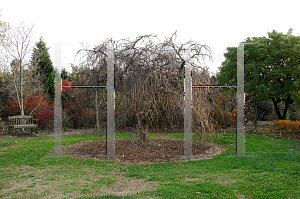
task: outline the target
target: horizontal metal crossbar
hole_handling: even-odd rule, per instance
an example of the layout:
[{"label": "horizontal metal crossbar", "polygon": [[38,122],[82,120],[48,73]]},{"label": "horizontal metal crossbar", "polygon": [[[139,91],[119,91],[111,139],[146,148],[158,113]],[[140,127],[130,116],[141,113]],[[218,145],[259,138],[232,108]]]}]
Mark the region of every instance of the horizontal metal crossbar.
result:
[{"label": "horizontal metal crossbar", "polygon": [[71,85],[69,86],[62,86],[62,88],[106,88],[106,86],[84,86],[78,85],[80,86],[76,85]]},{"label": "horizontal metal crossbar", "polygon": [[[196,86],[192,86],[192,88],[237,88],[237,86],[220,86],[204,85],[194,85]],[[62,86],[62,88],[106,88],[106,86],[81,86],[75,85],[71,85],[69,86]]]},{"label": "horizontal metal crossbar", "polygon": [[221,86],[206,85],[195,85],[191,87],[194,88],[237,88],[237,86],[230,85],[226,86],[228,85],[223,86],[219,85]]}]

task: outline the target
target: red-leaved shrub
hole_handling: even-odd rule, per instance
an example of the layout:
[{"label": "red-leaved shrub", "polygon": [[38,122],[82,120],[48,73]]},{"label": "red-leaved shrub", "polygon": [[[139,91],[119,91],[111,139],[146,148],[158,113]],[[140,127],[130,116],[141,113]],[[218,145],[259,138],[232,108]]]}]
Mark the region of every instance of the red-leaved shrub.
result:
[{"label": "red-leaved shrub", "polygon": [[[27,97],[29,96],[24,96],[24,114],[27,115],[32,115],[34,119],[39,119],[39,126],[40,128],[44,128],[48,125],[49,125],[53,124],[54,110],[54,104],[50,102],[48,102],[44,95],[39,94],[41,95]],[[18,101],[13,97],[11,99],[7,100],[7,102],[5,106],[4,111],[6,114],[11,116],[14,115],[19,115],[20,113],[20,109]]]}]

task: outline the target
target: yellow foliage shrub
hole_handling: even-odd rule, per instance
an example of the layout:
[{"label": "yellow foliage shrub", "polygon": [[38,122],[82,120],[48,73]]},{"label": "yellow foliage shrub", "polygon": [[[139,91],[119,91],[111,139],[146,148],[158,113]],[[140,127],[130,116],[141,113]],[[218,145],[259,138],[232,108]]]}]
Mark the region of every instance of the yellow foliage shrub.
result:
[{"label": "yellow foliage shrub", "polygon": [[274,120],[273,123],[268,126],[265,127],[268,128],[277,126],[282,130],[292,132],[300,132],[300,121],[292,121],[292,122],[289,120]]}]

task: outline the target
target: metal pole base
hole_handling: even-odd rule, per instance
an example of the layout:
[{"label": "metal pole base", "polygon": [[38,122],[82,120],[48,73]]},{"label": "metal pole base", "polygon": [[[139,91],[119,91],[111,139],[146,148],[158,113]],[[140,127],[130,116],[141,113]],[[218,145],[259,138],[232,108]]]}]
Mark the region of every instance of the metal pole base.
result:
[{"label": "metal pole base", "polygon": [[126,156],[122,155],[112,155],[114,156],[108,155],[99,155],[96,157],[101,158],[123,158]]},{"label": "metal pole base", "polygon": [[254,155],[228,155],[228,157],[254,157]]},{"label": "metal pole base", "polygon": [[175,155],[175,157],[202,157],[203,155],[204,154],[201,154],[197,155]]}]

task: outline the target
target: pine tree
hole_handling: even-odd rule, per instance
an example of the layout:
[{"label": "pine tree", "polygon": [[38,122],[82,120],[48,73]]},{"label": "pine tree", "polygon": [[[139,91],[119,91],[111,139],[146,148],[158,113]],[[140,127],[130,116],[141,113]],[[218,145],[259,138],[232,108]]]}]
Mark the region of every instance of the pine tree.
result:
[{"label": "pine tree", "polygon": [[36,73],[40,75],[41,76],[45,91],[48,95],[49,100],[53,102],[54,100],[55,89],[54,88],[54,69],[53,64],[50,58],[48,51],[49,48],[47,48],[45,42],[40,37],[40,41],[36,43],[36,47],[33,49],[33,53],[31,59],[31,66],[35,68],[36,69]]}]

